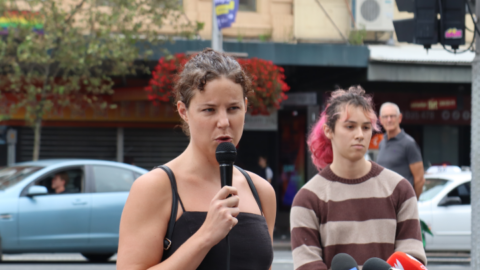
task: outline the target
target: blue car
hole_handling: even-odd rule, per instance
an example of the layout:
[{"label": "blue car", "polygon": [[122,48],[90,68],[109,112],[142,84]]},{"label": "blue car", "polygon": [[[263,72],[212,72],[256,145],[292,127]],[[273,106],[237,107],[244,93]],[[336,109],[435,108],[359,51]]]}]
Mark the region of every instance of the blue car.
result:
[{"label": "blue car", "polygon": [[[19,163],[13,166],[0,169],[0,261],[2,253],[40,253],[63,252],[78,252],[91,261],[107,261],[113,254],[117,252],[120,220],[123,208],[134,180],[148,171],[135,166],[116,162],[93,160],[43,160],[43,161]],[[59,189],[55,179],[61,175],[63,188]]]}]

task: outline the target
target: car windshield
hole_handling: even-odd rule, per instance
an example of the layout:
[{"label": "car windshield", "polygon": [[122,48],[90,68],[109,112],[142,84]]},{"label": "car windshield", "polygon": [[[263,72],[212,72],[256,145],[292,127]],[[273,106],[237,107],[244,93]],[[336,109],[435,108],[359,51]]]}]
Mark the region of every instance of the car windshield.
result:
[{"label": "car windshield", "polygon": [[444,188],[449,181],[450,180],[440,179],[426,179],[424,184],[423,191],[419,199],[419,201],[427,201],[433,198],[444,189]]},{"label": "car windshield", "polygon": [[0,169],[0,190],[4,190],[16,184],[21,181],[28,176],[37,171],[43,168],[44,167],[34,166],[18,166],[14,167],[7,167]]}]

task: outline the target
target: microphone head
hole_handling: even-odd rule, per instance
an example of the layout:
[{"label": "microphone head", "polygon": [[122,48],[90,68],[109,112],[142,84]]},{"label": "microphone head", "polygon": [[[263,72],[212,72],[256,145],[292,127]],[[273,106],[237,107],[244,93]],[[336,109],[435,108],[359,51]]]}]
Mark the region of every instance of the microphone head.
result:
[{"label": "microphone head", "polygon": [[353,257],[345,253],[338,253],[333,257],[331,265],[331,270],[358,270],[358,265]]},{"label": "microphone head", "polygon": [[231,164],[235,161],[237,153],[235,146],[230,142],[222,142],[217,146],[216,151],[216,158],[218,163],[221,164]]},{"label": "microphone head", "polygon": [[419,269],[426,270],[427,268],[419,261],[415,258],[403,252],[398,251],[394,253],[393,253],[387,261],[387,263],[391,265],[392,267],[400,269]]},{"label": "microphone head", "polygon": [[369,259],[363,264],[363,270],[388,270],[392,268],[387,262],[379,258],[374,257]]}]

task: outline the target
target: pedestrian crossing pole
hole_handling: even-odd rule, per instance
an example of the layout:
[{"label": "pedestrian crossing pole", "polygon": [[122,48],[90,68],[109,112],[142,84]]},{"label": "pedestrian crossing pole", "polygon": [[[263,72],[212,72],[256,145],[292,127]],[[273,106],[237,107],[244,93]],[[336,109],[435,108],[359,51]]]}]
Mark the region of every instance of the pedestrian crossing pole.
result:
[{"label": "pedestrian crossing pole", "polygon": [[[472,172],[471,195],[471,258],[471,270],[480,270],[480,41],[480,37],[477,36],[475,46],[475,57],[472,64],[472,99],[471,136],[471,168]],[[476,18],[480,18],[480,3],[478,0],[475,6]]]},{"label": "pedestrian crossing pole", "polygon": [[219,29],[217,21],[216,8],[215,4],[215,0],[212,0],[212,45],[211,43],[212,48],[216,51],[223,52],[223,39],[221,31]]}]

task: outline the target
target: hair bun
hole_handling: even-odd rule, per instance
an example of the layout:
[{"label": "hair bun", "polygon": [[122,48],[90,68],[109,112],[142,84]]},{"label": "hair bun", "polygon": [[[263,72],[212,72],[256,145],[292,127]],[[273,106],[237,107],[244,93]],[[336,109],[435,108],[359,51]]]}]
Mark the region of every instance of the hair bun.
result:
[{"label": "hair bun", "polygon": [[359,85],[355,85],[357,86],[352,86],[348,89],[348,93],[357,94],[355,95],[365,96],[366,91]]}]

